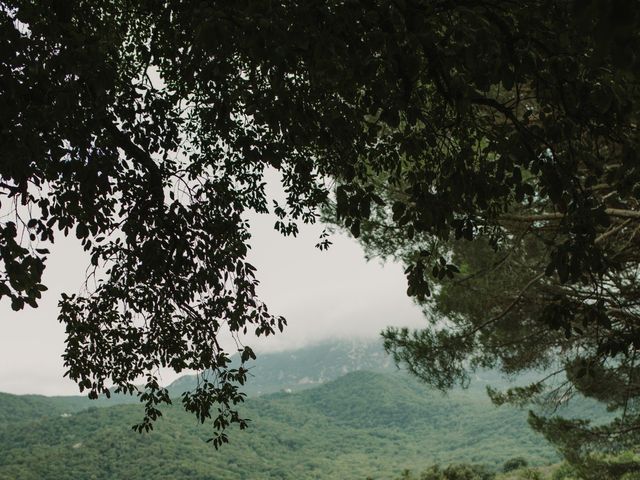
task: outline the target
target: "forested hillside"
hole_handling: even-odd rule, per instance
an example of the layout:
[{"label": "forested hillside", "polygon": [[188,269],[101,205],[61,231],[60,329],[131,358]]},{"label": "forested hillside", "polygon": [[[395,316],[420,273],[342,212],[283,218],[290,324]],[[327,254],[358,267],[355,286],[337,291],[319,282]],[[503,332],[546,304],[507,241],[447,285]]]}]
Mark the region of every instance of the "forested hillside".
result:
[{"label": "forested hillside", "polygon": [[[494,407],[484,391],[487,384],[503,389],[508,383],[494,371],[480,372],[467,390],[455,390],[445,396],[395,368],[376,341],[342,341],[323,342],[303,349],[260,355],[248,387],[251,396],[241,408],[241,413],[252,420],[247,431],[230,430],[230,444],[217,451],[206,441],[212,434],[210,427],[201,425],[180,407],[179,393],[193,387],[194,377],[185,376],[170,385],[175,400],[151,433],[140,435],[130,429],[144,414],[136,398],[118,395],[93,401],[81,396],[59,397],[0,394],[0,480],[149,478],[160,479],[337,479],[393,479],[406,469],[419,473],[433,464],[466,463],[482,464],[497,473],[508,460],[522,456],[530,465],[539,466],[558,461],[558,456],[540,435],[533,433],[527,423],[527,412],[510,407]],[[575,406],[579,411],[562,413],[603,418],[603,411],[584,399]]]},{"label": "forested hillside", "polygon": [[0,479],[40,480],[137,478],[172,479],[306,479],[317,478],[336,479],[393,478],[407,466],[418,471],[434,463],[453,463],[463,461],[486,464],[496,469],[513,456],[524,456],[532,464],[545,464],[557,461],[557,456],[542,438],[531,432],[526,423],[526,413],[512,408],[495,408],[478,392],[454,392],[447,396],[434,392],[405,376],[361,371],[347,375],[321,386],[296,393],[279,393],[248,400],[243,413],[252,420],[249,431],[230,431],[230,444],[217,451],[205,441],[211,433],[206,426],[201,426],[178,406],[169,407],[151,434],[140,435],[129,429],[143,413],[139,405],[117,405],[105,408],[93,408],[68,415],[79,405],[74,398],[65,411],[58,399],[6,396],[0,397],[0,411],[7,412],[7,403],[13,403],[14,421],[0,426]]}]

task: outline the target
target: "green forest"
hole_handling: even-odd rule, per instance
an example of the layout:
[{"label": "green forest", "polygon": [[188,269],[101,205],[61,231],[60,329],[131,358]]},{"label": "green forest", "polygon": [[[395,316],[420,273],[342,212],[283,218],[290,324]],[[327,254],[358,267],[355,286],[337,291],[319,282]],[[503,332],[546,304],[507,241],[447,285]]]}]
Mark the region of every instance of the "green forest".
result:
[{"label": "green forest", "polygon": [[407,468],[420,471],[434,464],[458,463],[463,458],[466,462],[487,465],[491,471],[499,471],[503,464],[514,457],[524,457],[532,466],[559,462],[558,454],[541,437],[530,430],[526,422],[526,412],[508,407],[498,409],[481,393],[454,392],[444,396],[404,376],[361,371],[349,374],[329,383],[297,393],[277,393],[250,399],[242,408],[243,415],[252,420],[248,430],[230,432],[230,444],[216,451],[206,441],[212,433],[178,407],[167,408],[151,433],[137,434],[130,429],[142,413],[138,405],[93,406],[87,401],[4,395],[0,396],[0,478],[34,480],[139,478],[170,479],[311,479],[315,478],[390,479]]},{"label": "green forest", "polygon": [[[375,479],[476,480],[476,475],[502,475],[505,468],[513,475],[529,471],[550,472],[560,471],[561,455],[527,425],[527,411],[509,406],[495,407],[484,391],[487,380],[499,388],[509,384],[494,372],[485,372],[486,380],[475,382],[466,390],[458,389],[445,395],[390,366],[377,342],[352,343],[337,340],[290,352],[265,354],[257,382],[274,393],[249,397],[242,407],[242,414],[251,420],[246,431],[230,431],[230,443],[216,451],[206,440],[211,437],[210,425],[202,425],[178,405],[167,408],[150,433],[138,434],[130,429],[143,413],[134,397],[122,396],[92,401],[84,397],[52,397],[0,394],[0,479],[50,480],[131,478],[234,480],[239,479]],[[564,415],[607,419],[607,413],[594,402],[585,401]],[[299,380],[325,375],[333,364],[335,372],[350,368],[356,371],[292,392]],[[473,465],[467,477],[437,477],[433,466]],[[171,388],[185,387],[190,377],[179,378]],[[306,352],[314,361],[300,363]],[[363,365],[378,371],[359,370]]]}]

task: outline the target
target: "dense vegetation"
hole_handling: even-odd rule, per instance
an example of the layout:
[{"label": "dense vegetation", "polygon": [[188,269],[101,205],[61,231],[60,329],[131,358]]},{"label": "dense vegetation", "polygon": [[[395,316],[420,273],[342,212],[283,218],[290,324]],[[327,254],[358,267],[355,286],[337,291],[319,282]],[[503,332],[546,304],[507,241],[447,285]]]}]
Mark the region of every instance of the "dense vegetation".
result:
[{"label": "dense vegetation", "polygon": [[58,399],[3,395],[0,399],[0,418],[14,417],[12,422],[0,422],[0,480],[36,480],[142,478],[172,479],[179,478],[218,480],[253,479],[366,479],[391,479],[408,466],[418,472],[435,463],[456,463],[463,461],[486,464],[491,471],[500,471],[504,463],[513,457],[524,456],[531,465],[553,463],[559,458],[542,438],[529,430],[524,412],[508,407],[496,408],[478,391],[452,393],[448,396],[432,391],[406,376],[367,372],[354,372],[329,383],[297,393],[279,393],[248,400],[242,414],[252,419],[249,432],[231,431],[232,446],[214,451],[205,441],[210,433],[179,407],[168,407],[152,433],[139,435],[129,429],[141,412],[137,405],[119,405],[82,410],[78,399],[71,399],[66,408]]},{"label": "dense vegetation", "polygon": [[90,400],[86,397],[78,396],[47,397],[39,395],[22,395],[18,396],[0,392],[0,427],[23,422],[27,419],[34,420],[82,411],[91,407],[104,406],[110,406],[121,403],[132,403],[136,400],[126,396],[120,396],[114,397],[108,401],[104,398],[96,400]]},{"label": "dense vegetation", "polygon": [[[582,480],[586,479],[603,480],[640,480],[640,473],[636,471],[622,472],[629,464],[640,460],[637,454],[630,452],[625,452],[619,455],[600,460],[602,464],[606,464],[609,471],[607,472],[600,469],[587,476],[567,463],[558,464],[541,467],[522,467],[511,469],[508,461],[503,468],[503,473],[493,471],[482,464],[457,463],[446,466],[434,465],[419,473],[406,469],[393,480]],[[522,459],[516,456],[515,460]]]}]

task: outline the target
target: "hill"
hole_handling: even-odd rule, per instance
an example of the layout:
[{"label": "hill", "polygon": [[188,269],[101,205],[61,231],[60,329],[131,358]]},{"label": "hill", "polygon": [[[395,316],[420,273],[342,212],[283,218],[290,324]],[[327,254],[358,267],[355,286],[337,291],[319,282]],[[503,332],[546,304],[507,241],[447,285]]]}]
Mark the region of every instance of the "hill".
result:
[{"label": "hill", "polygon": [[[524,455],[531,464],[543,464],[558,460],[553,451],[527,427],[524,411],[493,407],[484,396],[468,392],[454,392],[448,396],[432,391],[405,376],[361,371],[348,374],[334,381],[296,393],[278,393],[247,400],[242,413],[253,420],[248,431],[230,431],[230,444],[217,451],[204,441],[208,436],[207,427],[199,425],[177,405],[167,409],[152,434],[139,435],[129,429],[141,417],[141,407],[136,405],[118,405],[81,411],[60,416],[56,398],[51,401],[51,415],[26,416],[0,427],[0,480],[41,480],[141,478],[167,479],[336,479],[392,478],[407,466],[417,471],[433,463],[468,462],[483,463],[498,467],[511,457]],[[47,408],[47,397],[41,397],[35,411],[41,412]],[[9,397],[1,396],[0,409],[6,411],[2,404]]]},{"label": "hill", "polygon": [[68,415],[92,408],[113,406],[120,404],[139,404],[138,398],[125,395],[112,395],[111,399],[101,398],[93,401],[84,396],[53,396],[49,397],[40,395],[16,395],[0,392],[0,429],[14,423],[22,423],[25,419],[36,420],[42,418]]}]

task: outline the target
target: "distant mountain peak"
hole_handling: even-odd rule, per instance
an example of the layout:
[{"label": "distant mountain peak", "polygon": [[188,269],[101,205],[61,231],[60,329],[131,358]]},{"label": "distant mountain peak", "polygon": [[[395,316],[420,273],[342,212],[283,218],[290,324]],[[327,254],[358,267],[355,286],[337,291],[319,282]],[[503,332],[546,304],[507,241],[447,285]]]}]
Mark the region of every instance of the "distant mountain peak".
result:
[{"label": "distant mountain peak", "polygon": [[[351,338],[353,339],[329,339],[297,349],[258,354],[257,360],[249,365],[249,379],[243,390],[251,396],[281,391],[287,389],[294,391],[325,383],[351,372],[365,370],[381,372],[394,370],[395,366],[391,358],[384,352],[381,341],[376,339]],[[168,386],[172,395],[178,395],[184,391],[195,389],[196,381],[195,376],[183,376]]]}]

